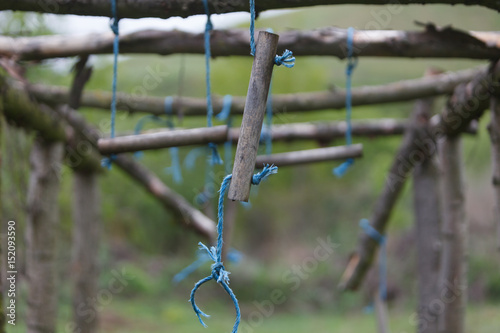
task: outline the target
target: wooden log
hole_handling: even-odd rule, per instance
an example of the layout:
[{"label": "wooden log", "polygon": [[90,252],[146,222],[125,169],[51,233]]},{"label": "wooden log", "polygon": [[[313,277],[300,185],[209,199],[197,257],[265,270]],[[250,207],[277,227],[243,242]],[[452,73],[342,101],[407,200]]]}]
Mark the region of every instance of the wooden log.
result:
[{"label": "wooden log", "polygon": [[252,68],[248,91],[238,144],[235,155],[232,178],[228,194],[228,198],[232,200],[243,201],[248,201],[253,173],[258,149],[269,89],[273,71],[279,36],[271,33],[261,31],[258,36],[254,61]]},{"label": "wooden log", "polygon": [[[68,14],[92,16],[111,16],[109,1],[105,0],[55,1],[23,0],[1,0],[0,5],[0,10],[29,11],[58,14]],[[167,18],[177,16],[186,17],[205,13],[202,2],[193,0],[171,0],[167,1],[149,0],[137,0],[135,1],[117,1],[117,8],[121,18],[137,18],[150,17]],[[264,1],[257,4],[256,10],[260,12],[275,9],[297,8],[322,5],[359,4],[380,5],[394,5],[393,0],[310,0],[306,1],[288,0]],[[216,14],[245,11],[249,11],[248,0],[214,0],[209,2],[210,12]],[[478,5],[498,11],[500,10],[500,4],[495,0],[481,0],[472,2],[468,0],[419,0],[420,4]],[[399,0],[397,4],[402,5],[415,4],[415,0]]]},{"label": "wooden log", "polygon": [[[377,202],[371,220],[372,226],[381,234],[385,233],[390,214],[398,196],[401,191],[409,173],[413,168],[419,156],[432,155],[436,150],[436,140],[446,135],[450,136],[457,135],[475,119],[479,118],[488,106],[490,97],[497,92],[500,86],[500,65],[496,60],[485,70],[468,83],[457,86],[453,95],[449,98],[447,106],[440,115],[439,121],[432,125],[429,134],[419,138],[415,136],[414,130],[407,133],[414,133],[406,135],[389,172],[383,191]],[[378,244],[366,234],[362,233],[359,240],[357,253],[351,257],[353,262],[348,265],[349,275],[345,273],[339,287],[345,290],[355,290],[359,287],[372,263]]]},{"label": "wooden log", "polygon": [[184,129],[174,130],[155,133],[134,135],[111,138],[107,138],[99,139],[98,144],[99,151],[104,155],[147,150],[174,147],[178,147],[190,145],[198,145],[207,144],[211,142],[224,142],[227,138],[228,126],[217,126],[206,128]]},{"label": "wooden log", "polygon": [[[491,59],[500,56],[500,32],[460,31],[450,27],[438,28],[429,24],[424,31],[364,30],[355,30],[353,37],[353,48],[357,57],[403,57]],[[0,55],[19,60],[41,60],[53,58],[97,54],[112,54],[114,33],[108,32],[76,36],[58,35],[23,37],[0,36]],[[204,54],[204,33],[197,34],[180,31],[144,30],[120,35],[120,54],[157,54],[162,55],[181,54]],[[332,27],[307,31],[291,30],[280,32],[280,39],[277,50],[291,49],[296,56],[333,56],[342,59],[346,57],[345,46],[348,30]],[[249,34],[248,29],[233,29],[231,30],[214,30],[211,35],[211,52],[213,57],[230,56],[248,56]],[[433,48],[427,47],[432,43]]]},{"label": "wooden log", "polygon": [[337,160],[341,160],[349,158],[357,158],[361,157],[363,152],[361,144],[355,144],[348,146],[339,146],[313,149],[298,151],[266,155],[258,155],[255,164],[255,168],[262,168],[265,164],[274,165],[280,167],[314,163]]},{"label": "wooden log", "polygon": [[491,120],[488,129],[490,134],[492,159],[492,183],[494,191],[495,201],[494,219],[496,222],[498,246],[498,250],[500,250],[500,98],[494,95],[491,99],[490,111],[491,109]]},{"label": "wooden log", "polygon": [[28,300],[26,318],[26,332],[32,333],[56,332],[56,324],[58,300],[58,268],[56,256],[59,220],[59,208],[58,204],[60,172],[63,161],[63,142],[47,142],[37,136],[31,154],[31,171],[27,203],[28,213],[26,227],[26,270],[28,289]]},{"label": "wooden log", "polygon": [[[417,333],[438,333],[438,319],[439,313],[435,307],[435,300],[439,294],[439,277],[441,238],[441,212],[439,187],[440,181],[440,173],[434,156],[427,156],[422,162],[415,165],[413,173],[413,185],[414,207],[417,241],[416,239],[418,296],[417,313]],[[434,103],[434,99],[423,99],[416,102],[414,111],[419,120],[415,125],[425,132],[429,130],[429,120]]]},{"label": "wooden log", "polygon": [[[400,102],[445,94],[451,94],[457,85],[473,80],[475,76],[484,72],[485,67],[446,73],[430,78],[423,78],[401,81],[384,85],[353,88],[352,93],[352,106],[358,106]],[[273,112],[280,115],[285,109],[287,113],[326,110],[332,109],[343,110],[345,106],[345,90],[336,88],[332,91],[273,95]],[[119,93],[117,93],[117,109],[132,113],[147,113],[159,116],[164,116],[164,97],[150,97]],[[17,87],[22,90],[28,89],[38,101],[52,105],[68,104],[68,88],[35,84],[27,87]],[[206,99],[185,97],[179,98],[174,96],[173,107],[176,112],[185,116],[206,116]],[[111,93],[102,91],[87,91],[82,94],[81,106],[100,109],[109,112],[111,101]],[[232,101],[231,115],[243,114],[245,103],[245,97],[233,96]],[[213,96],[213,102],[214,110],[222,110],[223,97]]]},{"label": "wooden log", "polygon": [[439,332],[450,333],[465,333],[465,316],[467,301],[467,236],[468,230],[465,209],[464,176],[461,137],[457,135],[452,137],[446,137],[438,142],[439,153],[442,173],[442,212],[443,216],[442,235],[442,252],[440,270],[440,297],[445,307],[440,309],[442,312],[439,323]]}]

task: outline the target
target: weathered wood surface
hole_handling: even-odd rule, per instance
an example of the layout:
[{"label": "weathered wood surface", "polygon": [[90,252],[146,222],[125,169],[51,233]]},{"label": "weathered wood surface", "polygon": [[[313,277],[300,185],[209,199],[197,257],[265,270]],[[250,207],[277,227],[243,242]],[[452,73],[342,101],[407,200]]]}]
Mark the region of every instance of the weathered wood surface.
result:
[{"label": "weathered wood surface", "polygon": [[255,168],[261,168],[266,164],[278,166],[278,167],[299,165],[303,164],[307,164],[352,158],[357,158],[362,157],[363,150],[361,144],[355,144],[348,146],[339,146],[313,149],[297,151],[266,155],[258,155],[255,164]]},{"label": "weathered wood surface", "polygon": [[[373,57],[448,58],[491,59],[500,56],[500,32],[461,31],[450,28],[437,28],[430,25],[423,31],[355,30],[353,38],[353,48],[357,57]],[[59,35],[28,37],[18,37],[0,36],[0,55],[20,60],[40,60],[54,58],[96,54],[112,54],[114,34],[110,32],[75,36]],[[185,54],[204,54],[204,35],[180,31],[142,30],[120,36],[120,54],[151,54],[168,55],[180,53]],[[333,56],[343,59],[346,55],[347,30],[331,27],[306,31],[284,31],[279,33],[278,54],[286,49],[293,50],[295,56]],[[213,57],[228,56],[248,56],[249,34],[247,29],[234,29],[232,30],[214,30],[211,35],[211,52]],[[430,43],[434,47],[427,47]]]},{"label": "weathered wood surface", "polygon": [[227,139],[227,134],[228,130],[227,126],[217,126],[208,128],[180,129],[155,133],[123,136],[112,138],[105,138],[99,139],[98,144],[99,151],[103,154],[114,154],[126,152],[131,152],[172,147],[178,147],[192,145],[200,145],[207,144],[211,142],[225,142]]},{"label": "weathered wood surface", "polygon": [[237,149],[236,149],[231,182],[228,193],[228,198],[232,200],[241,201],[248,201],[253,173],[257,154],[266,107],[269,90],[274,66],[274,60],[276,55],[279,36],[268,32],[260,31],[256,43],[256,48],[246,100],[240,132]]},{"label": "weathered wood surface", "polygon": [[[484,67],[440,74],[432,78],[424,78],[405,80],[384,85],[352,88],[352,106],[358,106],[409,101],[416,99],[445,94],[451,94],[457,85],[470,81],[477,75],[484,72]],[[345,90],[337,88],[331,91],[273,95],[273,113],[285,117],[287,113],[325,110],[332,109],[343,110],[345,106]],[[164,107],[164,97],[152,97],[140,95],[117,93],[117,109],[131,113],[141,112],[161,116],[165,114]],[[52,105],[68,104],[68,88],[35,84],[27,87],[37,100]],[[179,98],[174,96],[173,103],[173,108],[176,114],[181,114],[185,116],[206,116],[206,99],[185,97]],[[110,92],[98,91],[87,91],[82,94],[81,106],[101,109],[109,113],[112,97]],[[232,100],[231,115],[243,114],[246,99],[242,96],[233,96]],[[223,97],[213,96],[213,104],[214,110],[221,110],[223,106]]]},{"label": "weathered wood surface", "polygon": [[60,171],[62,166],[64,149],[62,142],[47,142],[38,136],[33,146],[30,159],[31,165],[31,171],[28,194],[27,206],[28,213],[26,227],[26,271],[28,290],[28,300],[26,318],[26,329],[28,333],[38,333],[55,332],[58,307],[58,269],[56,252],[57,248],[58,228],[60,220],[58,203],[60,183]]},{"label": "weathered wood surface", "polygon": [[[150,17],[167,18],[177,16],[186,17],[205,13],[202,1],[194,0],[133,0],[129,1],[117,1],[117,10],[120,18],[137,18]],[[68,14],[92,16],[111,16],[109,0],[88,0],[68,1],[54,0],[50,1],[28,0],[1,0],[0,5],[0,10],[28,11],[59,14]],[[257,12],[275,9],[297,8],[324,5],[361,4],[378,5],[395,5],[393,0],[306,0],[302,1],[294,0],[267,0],[257,2],[256,7]],[[417,1],[409,0],[399,0],[397,5],[420,4],[476,5],[500,11],[500,4],[495,0],[482,0],[478,1],[458,0],[421,0]],[[217,14],[245,11],[249,11],[249,4],[247,0],[214,0],[209,2],[210,13]]]},{"label": "weathered wood surface", "polygon": [[439,332],[448,333],[465,333],[465,319],[467,300],[467,237],[468,229],[465,208],[465,196],[464,165],[462,149],[461,136],[457,135],[445,137],[438,141],[438,149],[442,174],[442,214],[443,218],[442,231],[442,247],[439,278],[439,294],[444,305],[439,321]]},{"label": "weathered wood surface", "polygon": [[500,251],[500,96],[492,96],[490,105],[491,115],[491,121],[488,128],[490,135],[491,142],[492,172],[493,172],[492,179],[492,183],[494,191],[495,201],[494,221],[496,221],[498,248]]}]

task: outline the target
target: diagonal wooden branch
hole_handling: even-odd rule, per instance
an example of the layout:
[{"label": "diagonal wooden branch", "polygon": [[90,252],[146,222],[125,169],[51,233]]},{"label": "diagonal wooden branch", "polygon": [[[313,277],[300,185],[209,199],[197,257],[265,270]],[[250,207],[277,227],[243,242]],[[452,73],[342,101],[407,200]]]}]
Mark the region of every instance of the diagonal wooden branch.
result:
[{"label": "diagonal wooden branch", "polygon": [[[433,96],[452,93],[455,87],[461,83],[468,82],[478,74],[484,72],[484,67],[436,75],[434,78],[424,78],[401,81],[385,85],[360,87],[352,89],[352,105],[356,106],[400,102]],[[345,105],[345,89],[335,89],[334,91],[273,95],[273,112],[286,118],[286,113],[324,110],[329,109],[343,109]],[[164,98],[158,97],[149,97],[119,93],[117,97],[117,108],[131,113],[143,112],[155,115],[164,115]],[[50,86],[35,84],[27,88],[38,101],[53,105],[67,104],[68,98],[68,89],[61,87]],[[187,116],[206,116],[206,100],[198,98],[178,98],[174,97],[173,104],[174,109],[182,108],[178,111]],[[81,106],[102,109],[109,113],[111,100],[111,93],[99,91],[87,91],[82,94]],[[245,97],[238,97],[234,96],[232,102],[231,114],[243,114],[245,102]],[[214,96],[213,101],[214,110],[221,110],[223,105],[223,98]]]},{"label": "diagonal wooden branch", "polygon": [[[383,191],[377,202],[370,221],[372,225],[379,233],[384,234],[393,208],[408,176],[416,163],[426,156],[434,154],[436,150],[436,140],[446,135],[452,137],[461,133],[463,129],[474,119],[479,118],[488,106],[491,95],[497,94],[500,87],[500,64],[496,61],[486,70],[476,76],[471,82],[457,86],[447,105],[441,115],[440,120],[431,126],[430,133],[422,136],[417,131],[408,131],[391,166]],[[357,251],[353,256],[351,262],[347,269],[339,286],[341,289],[356,290],[361,284],[366,273],[371,266],[378,243],[365,233],[361,233]]]},{"label": "diagonal wooden branch", "polygon": [[[353,39],[353,49],[358,57],[372,56],[377,57],[420,57],[451,58],[492,59],[500,56],[500,33],[475,31],[467,32],[456,30],[449,27],[439,28],[430,25],[423,31],[356,30]],[[66,36],[62,35],[27,37],[18,37],[0,36],[0,55],[21,60],[40,60],[53,58],[95,54],[112,54],[114,34],[110,33],[92,34],[77,36]],[[204,35],[180,31],[143,30],[120,36],[120,54],[153,54],[166,55],[182,53],[187,54],[204,54]],[[307,31],[281,31],[278,47],[279,52],[288,49],[293,50],[295,56],[333,56],[343,59],[346,55],[347,30],[331,27]],[[228,56],[250,56],[248,48],[249,42],[249,30],[233,29],[235,30],[213,30],[211,37],[211,52],[213,57]],[[432,48],[427,46],[433,44]]]},{"label": "diagonal wooden branch", "polygon": [[[119,18],[133,18],[152,17],[167,18],[175,16],[186,17],[199,14],[204,14],[203,2],[198,0],[125,0],[116,2]],[[73,1],[51,0],[47,1],[31,0],[1,0],[0,5],[0,10],[32,11],[37,12],[60,14],[68,14],[94,16],[110,16],[110,4],[108,0],[83,0]],[[274,9],[297,8],[324,5],[359,4],[382,5],[395,4],[390,0],[306,0],[267,0],[256,3],[257,12]],[[458,4],[483,6],[498,11],[500,10],[500,4],[494,0],[469,1],[465,0],[398,0],[397,5],[418,4],[447,4],[454,5]],[[249,10],[248,0],[214,0],[209,2],[210,13],[229,13]]]}]

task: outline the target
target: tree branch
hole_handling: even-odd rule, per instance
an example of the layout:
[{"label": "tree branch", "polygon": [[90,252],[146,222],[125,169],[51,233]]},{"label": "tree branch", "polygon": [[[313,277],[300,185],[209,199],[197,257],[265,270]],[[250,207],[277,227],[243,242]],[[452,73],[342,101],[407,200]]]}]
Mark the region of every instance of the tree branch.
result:
[{"label": "tree branch", "polygon": [[[118,0],[117,5],[117,10],[120,18],[133,18],[152,17],[167,18],[175,16],[185,17],[205,13],[202,2],[197,0]],[[75,0],[71,1],[61,0],[3,0],[0,4],[0,10],[32,11],[37,12],[60,14],[68,14],[94,16],[111,16],[110,4],[108,0]],[[381,5],[394,4],[391,0],[307,0],[267,0],[258,2],[256,6],[257,12],[274,9],[296,8],[323,5],[359,4]],[[483,6],[498,11],[500,10],[500,4],[495,0],[470,1],[466,0],[401,0],[397,3],[402,5],[413,4],[447,4],[454,5],[458,4]],[[214,0],[209,2],[210,13],[229,13],[249,10],[249,4],[247,0]]]},{"label": "tree branch", "polygon": [[[355,56],[396,57],[414,57],[493,59],[500,57],[500,32],[465,32],[449,28],[437,28],[431,24],[423,31],[356,30],[353,39],[353,48]],[[20,60],[40,60],[52,58],[96,54],[112,54],[114,35],[110,32],[102,34],[90,34],[82,36],[65,36],[61,35],[28,37],[16,37],[0,36],[0,54]],[[120,54],[152,54],[167,55],[179,53],[190,54],[204,54],[204,35],[178,31],[144,30],[120,36]],[[333,56],[343,59],[346,55],[347,30],[330,27],[310,31],[285,31],[280,33],[279,53],[286,49],[293,50],[295,56]],[[226,56],[249,56],[249,30],[234,30],[213,30],[211,37],[211,51],[213,57]],[[432,48],[428,47],[432,43]]]},{"label": "tree branch", "polygon": [[[425,78],[401,81],[385,85],[360,87],[352,89],[352,106],[358,106],[408,101],[420,98],[452,93],[455,87],[461,83],[468,82],[478,74],[484,72],[484,67],[479,68],[447,73],[431,78]],[[321,92],[273,95],[273,112],[276,114],[294,112],[314,111],[330,109],[343,109],[345,105],[345,89],[336,89],[332,91]],[[117,108],[130,113],[143,112],[159,116],[164,114],[164,98],[156,97],[149,97],[118,93],[117,98]],[[34,84],[28,87],[30,92],[39,101],[52,105],[68,104],[68,89],[61,87]],[[206,116],[206,99],[185,97],[181,98],[173,97],[173,108],[186,116]],[[102,109],[109,113],[111,101],[111,93],[99,91],[85,91],[82,96],[81,103],[82,107],[89,107]],[[232,100],[231,114],[243,114],[245,102],[245,97],[234,96]],[[221,110],[223,105],[223,97],[213,96],[213,102],[214,110]]]},{"label": "tree branch", "polygon": [[[393,208],[407,178],[414,166],[426,156],[430,156],[436,152],[436,141],[446,135],[452,137],[459,134],[474,119],[479,118],[488,106],[489,100],[492,95],[497,93],[500,86],[500,66],[498,61],[491,64],[489,68],[476,76],[471,82],[465,83],[456,87],[454,93],[450,98],[438,122],[431,125],[430,132],[422,136],[415,131],[408,131],[390,169],[383,191],[376,204],[370,223],[380,234],[384,234]],[[357,251],[353,256],[351,262],[346,271],[339,287],[343,289],[355,290],[359,287],[372,263],[378,243],[365,233],[361,233]]]}]

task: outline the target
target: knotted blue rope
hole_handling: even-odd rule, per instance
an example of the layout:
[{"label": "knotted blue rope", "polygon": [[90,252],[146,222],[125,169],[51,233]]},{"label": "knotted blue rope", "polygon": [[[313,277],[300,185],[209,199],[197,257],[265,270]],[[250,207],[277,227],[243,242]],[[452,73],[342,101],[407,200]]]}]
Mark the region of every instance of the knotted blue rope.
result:
[{"label": "knotted blue rope", "polygon": [[[197,259],[174,276],[172,280],[173,284],[177,284],[186,279],[186,278],[211,259],[209,255],[205,252],[199,251],[197,255]],[[243,256],[240,252],[233,248],[231,248],[227,255],[228,261],[237,264],[240,262]]]},{"label": "knotted blue rope", "polygon": [[373,239],[381,246],[381,250],[379,253],[379,290],[380,296],[382,300],[386,300],[387,294],[387,256],[386,241],[386,237],[378,232],[376,229],[371,226],[370,222],[366,219],[361,219],[360,224],[361,228],[365,231],[367,235]]},{"label": "knotted blue rope", "polygon": [[[206,77],[206,84],[207,106],[207,127],[213,127],[213,109],[211,91],[211,73],[210,64],[211,52],[210,37],[210,33],[213,28],[213,25],[211,21],[211,14],[209,10],[208,4],[208,0],[203,0],[205,10],[207,17],[207,19],[204,36],[205,55]],[[211,160],[213,164],[221,164],[223,163],[217,150],[217,146],[213,143],[209,143],[208,145],[212,152],[212,158]]]},{"label": "knotted blue rope", "polygon": [[287,49],[286,49],[281,56],[277,55],[276,54],[275,59],[274,61],[275,65],[280,66],[282,65],[288,68],[292,68],[294,67],[296,58],[293,56],[293,52]]},{"label": "knotted blue rope", "polygon": [[[209,248],[200,242],[199,245],[200,250],[204,250],[213,262],[211,275],[210,275],[196,283],[190,295],[190,301],[195,312],[201,324],[205,327],[207,327],[200,316],[209,317],[209,316],[199,309],[195,302],[195,294],[199,287],[210,280],[214,280],[221,285],[231,298],[235,307],[236,313],[236,319],[231,333],[236,333],[241,319],[240,308],[236,297],[233,292],[229,287],[229,276],[230,272],[226,271],[222,261],[223,232],[224,206],[224,199],[227,189],[232,178],[232,174],[229,174],[223,179],[219,193],[218,210],[218,220],[217,229],[218,233],[217,242],[217,246]],[[262,180],[266,179],[269,175],[277,173],[278,167],[266,165],[263,170],[252,177],[252,185],[259,185]]]},{"label": "knotted blue rope", "polygon": [[[351,146],[352,142],[352,126],[351,122],[352,106],[352,83],[351,85],[353,71],[357,64],[357,58],[353,56],[353,44],[354,28],[349,27],[347,31],[347,55],[346,78],[346,98],[345,102],[346,106],[346,121],[347,125],[346,134],[346,144]],[[343,163],[337,167],[333,170],[334,175],[340,178],[346,173],[350,166],[354,163],[354,159],[350,158]]]},{"label": "knotted blue rope", "polygon": [[[114,60],[113,66],[112,89],[111,114],[111,120],[110,124],[111,130],[110,137],[113,138],[115,137],[115,129],[116,107],[116,101],[117,79],[117,67],[119,51],[119,20],[117,15],[117,11],[116,0],[111,0],[111,7],[112,17],[110,23],[110,27],[114,34],[113,48]],[[117,156],[113,154],[108,157],[103,159],[101,163],[103,167],[105,167],[110,171],[112,162]]]},{"label": "knotted blue rope", "polygon": [[[166,173],[172,174],[175,183],[179,184],[183,181],[180,164],[179,153],[179,147],[170,147],[169,151],[171,159],[171,166],[164,169]],[[174,124],[172,119],[173,117],[173,96],[167,96],[164,101],[164,110],[167,116],[167,125],[172,131],[174,128]]]},{"label": "knotted blue rope", "polygon": [[[232,118],[230,115],[232,103],[232,95],[225,95],[223,101],[223,106],[221,111],[216,117],[217,119],[222,121],[227,120],[226,125],[227,123],[228,130],[232,127]],[[231,138],[227,138],[229,139],[224,143],[224,151],[225,169],[226,173],[230,173],[232,168],[232,143]]]}]

